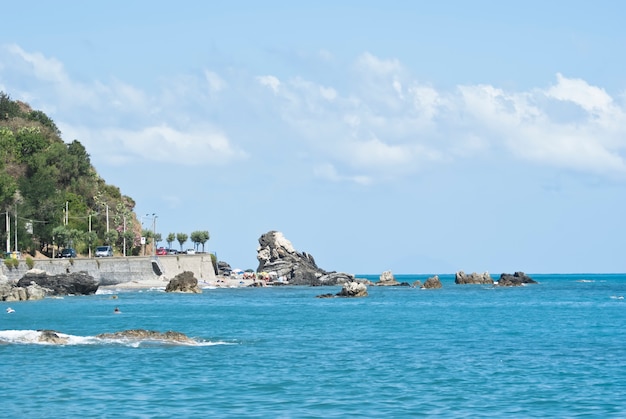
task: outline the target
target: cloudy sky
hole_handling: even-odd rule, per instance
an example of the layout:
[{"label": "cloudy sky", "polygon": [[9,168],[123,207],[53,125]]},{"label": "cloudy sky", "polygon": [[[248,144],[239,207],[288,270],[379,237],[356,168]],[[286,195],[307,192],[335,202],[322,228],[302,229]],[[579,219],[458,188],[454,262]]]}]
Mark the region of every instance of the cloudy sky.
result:
[{"label": "cloudy sky", "polygon": [[100,176],[137,201],[136,214],[157,214],[157,231],[164,234],[207,229],[212,236],[206,247],[236,268],[256,268],[257,239],[268,230],[282,231],[298,250],[313,254],[320,268],[355,273],[393,273],[514,272],[626,272],[626,80],[624,52],[626,4],[618,1],[320,1],[312,2],[274,1],[120,1],[97,2],[37,1],[5,3],[0,31],[0,90],[48,114],[58,125],[66,142],[76,139],[85,145]]}]

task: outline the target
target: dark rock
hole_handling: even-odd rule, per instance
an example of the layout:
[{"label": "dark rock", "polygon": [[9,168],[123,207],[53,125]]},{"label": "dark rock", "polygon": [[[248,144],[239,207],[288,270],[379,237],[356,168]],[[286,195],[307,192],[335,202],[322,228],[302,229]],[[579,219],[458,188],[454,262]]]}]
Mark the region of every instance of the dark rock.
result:
[{"label": "dark rock", "polygon": [[193,273],[189,271],[185,271],[175,276],[172,280],[170,280],[165,290],[167,292],[197,293],[202,293],[202,290],[198,287],[198,282]]},{"label": "dark rock", "polygon": [[311,285],[315,286],[324,285],[334,285],[346,283],[354,280],[354,276],[346,273],[328,272],[318,267],[312,255],[302,252],[296,251],[290,241],[286,239],[281,232],[271,231],[262,235],[259,239],[259,246],[257,250],[257,260],[260,262],[256,272],[275,272],[277,278],[284,278],[290,285]]},{"label": "dark rock", "polygon": [[331,293],[327,293],[325,294],[317,295],[316,298],[333,298],[337,295]]},{"label": "dark rock", "polygon": [[458,271],[455,276],[455,284],[493,284],[494,282],[489,273],[485,272],[481,274],[475,273],[475,272],[468,275],[462,271]]},{"label": "dark rock", "polygon": [[536,284],[537,282],[522,272],[515,272],[513,275],[505,273],[501,274],[500,278],[497,285],[500,286],[521,286],[525,284]]},{"label": "dark rock", "polygon": [[422,287],[422,288],[427,289],[435,289],[442,288],[442,285],[440,280],[438,276],[436,275],[427,279]]},{"label": "dark rock", "polygon": [[48,290],[48,295],[88,295],[95,294],[99,285],[95,279],[85,271],[53,275],[48,275],[45,271],[30,270],[17,283],[18,287],[26,288],[34,283]]}]

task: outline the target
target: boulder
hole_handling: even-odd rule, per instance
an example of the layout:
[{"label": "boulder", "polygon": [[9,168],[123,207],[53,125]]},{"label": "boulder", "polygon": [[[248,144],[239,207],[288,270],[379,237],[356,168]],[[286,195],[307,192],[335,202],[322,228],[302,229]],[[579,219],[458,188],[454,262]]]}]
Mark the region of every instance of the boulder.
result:
[{"label": "boulder", "polygon": [[48,295],[88,295],[95,294],[99,285],[95,279],[85,271],[61,274],[53,275],[48,275],[45,271],[37,270],[29,270],[17,283],[18,287],[26,288],[31,285],[36,284],[45,289]]},{"label": "boulder", "polygon": [[185,271],[175,276],[172,280],[170,280],[165,290],[167,292],[195,293],[202,293],[202,290],[198,287],[198,282],[193,273],[189,271]]},{"label": "boulder", "polygon": [[536,284],[537,282],[522,272],[515,272],[513,275],[505,273],[501,274],[501,275],[497,284],[499,286],[521,286],[525,284]]},{"label": "boulder", "polygon": [[385,271],[379,276],[379,281],[377,285],[382,286],[395,286],[399,285],[399,283],[395,278],[391,271]]},{"label": "boulder", "polygon": [[367,288],[365,284],[359,282],[353,281],[354,282],[349,282],[343,285],[341,291],[335,295],[341,297],[364,297],[368,295]]},{"label": "boulder", "polygon": [[430,277],[426,280],[421,288],[426,289],[435,289],[442,288],[442,285],[440,280],[438,276],[436,275],[432,277]]},{"label": "boulder", "polygon": [[334,285],[346,283],[354,280],[354,276],[346,273],[328,272],[318,267],[312,255],[302,252],[297,252],[290,241],[286,239],[282,233],[277,231],[270,231],[259,238],[259,246],[257,249],[257,259],[259,264],[256,272],[274,272],[277,278],[285,278],[288,283],[292,285]]},{"label": "boulder", "polygon": [[455,276],[455,284],[493,284],[494,282],[489,273],[485,272],[481,274],[475,273],[475,272],[468,275],[462,271],[458,271]]}]

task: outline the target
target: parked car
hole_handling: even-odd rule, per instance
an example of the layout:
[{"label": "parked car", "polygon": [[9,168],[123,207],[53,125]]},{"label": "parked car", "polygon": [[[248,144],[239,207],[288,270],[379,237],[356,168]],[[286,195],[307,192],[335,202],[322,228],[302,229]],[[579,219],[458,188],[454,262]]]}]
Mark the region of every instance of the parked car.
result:
[{"label": "parked car", "polygon": [[156,255],[167,255],[168,253],[167,249],[161,247],[157,249],[156,250]]},{"label": "parked car", "polygon": [[174,255],[178,254],[178,251],[174,249],[166,249],[168,255]]},{"label": "parked car", "polygon": [[98,246],[97,248],[96,246],[95,256],[98,257],[112,257],[113,255],[113,250],[111,246]]},{"label": "parked car", "polygon": [[195,250],[193,249],[187,249],[185,253],[189,255],[193,255],[195,254]]},{"label": "parked car", "polygon": [[60,258],[75,258],[77,255],[75,249],[71,248],[63,248],[59,255]]}]

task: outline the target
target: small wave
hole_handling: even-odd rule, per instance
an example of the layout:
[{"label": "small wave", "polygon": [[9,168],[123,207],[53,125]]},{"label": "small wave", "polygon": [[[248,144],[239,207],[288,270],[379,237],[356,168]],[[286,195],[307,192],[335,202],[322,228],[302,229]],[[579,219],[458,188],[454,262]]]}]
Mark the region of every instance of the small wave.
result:
[{"label": "small wave", "polygon": [[583,283],[591,283],[595,282],[594,280],[582,279],[581,280],[577,280],[576,282]]},{"label": "small wave", "polygon": [[[179,341],[163,339],[145,338],[132,338],[128,337],[114,338],[107,338],[95,336],[81,336],[49,331],[33,330],[2,330],[0,333],[0,344],[24,344],[58,346],[95,345],[115,345],[126,346],[135,348],[142,347],[167,346],[201,346],[232,345],[232,342],[191,339],[187,341]],[[54,341],[41,337],[47,332],[52,332],[56,337]]]},{"label": "small wave", "polygon": [[612,296],[609,298],[619,300],[623,300],[624,298],[624,296]]}]

